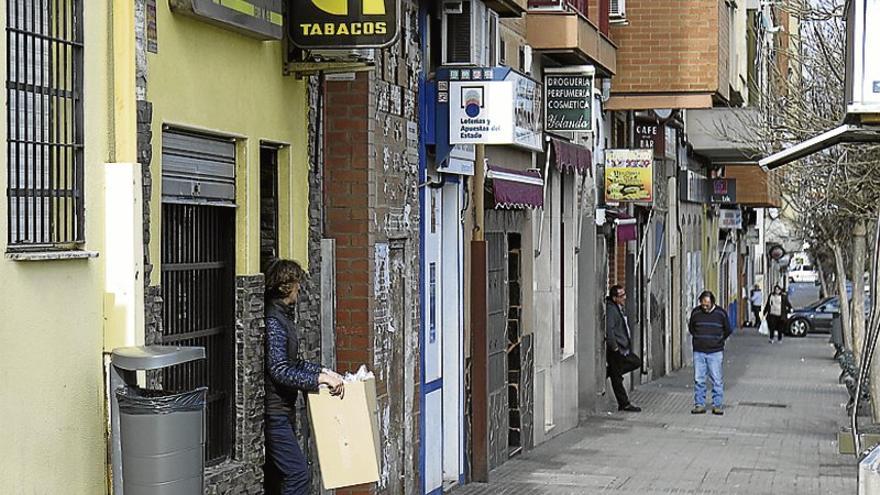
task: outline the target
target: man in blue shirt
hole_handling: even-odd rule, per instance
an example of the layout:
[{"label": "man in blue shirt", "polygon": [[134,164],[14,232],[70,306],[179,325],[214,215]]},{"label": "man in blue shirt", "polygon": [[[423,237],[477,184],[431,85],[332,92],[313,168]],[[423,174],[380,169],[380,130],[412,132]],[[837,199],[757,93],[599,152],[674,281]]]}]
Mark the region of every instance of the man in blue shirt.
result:
[{"label": "man in blue shirt", "polygon": [[718,415],[723,415],[723,376],[722,369],[724,344],[732,332],[727,313],[715,304],[715,295],[710,291],[705,291],[699,295],[699,305],[692,311],[688,325],[693,343],[695,386],[694,395],[694,407],[691,414],[702,414],[706,412],[706,379],[707,375],[711,378],[713,385],[713,402],[712,413]]}]

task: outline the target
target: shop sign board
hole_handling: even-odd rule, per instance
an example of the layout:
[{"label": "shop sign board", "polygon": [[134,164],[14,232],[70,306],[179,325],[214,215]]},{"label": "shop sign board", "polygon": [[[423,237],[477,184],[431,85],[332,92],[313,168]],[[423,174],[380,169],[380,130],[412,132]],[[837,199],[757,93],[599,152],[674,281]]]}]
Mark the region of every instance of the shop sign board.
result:
[{"label": "shop sign board", "polygon": [[679,177],[680,191],[680,200],[693,203],[707,203],[707,178],[701,174],[688,169],[689,170],[682,171]]},{"label": "shop sign board", "polygon": [[563,72],[546,69],[544,80],[545,100],[546,130],[552,132],[590,132],[593,127],[592,108],[594,80],[594,67],[586,66],[583,70],[576,72],[567,71]]},{"label": "shop sign board", "polygon": [[397,40],[399,34],[400,0],[292,0],[290,8],[290,20],[288,29],[292,43],[302,49],[350,49],[379,48],[388,46]]},{"label": "shop sign board", "polygon": [[454,80],[448,82],[449,120],[449,144],[467,144],[514,145],[537,151],[543,151],[541,116],[541,90],[535,81],[511,71],[503,81],[471,80]]},{"label": "shop sign board", "polygon": [[[284,37],[282,27],[284,23],[282,0],[237,0],[233,2],[217,0],[169,0],[169,6],[174,12],[198,18],[203,21],[237,31],[248,36],[263,40],[280,40]],[[148,38],[148,50],[155,52],[150,44]],[[147,15],[155,14],[150,12],[148,4]],[[150,28],[156,28],[148,24],[148,37]],[[321,4],[320,0],[311,0]]]},{"label": "shop sign board", "polygon": [[742,228],[742,213],[740,209],[721,209],[719,212],[719,228],[729,230],[734,230]]},{"label": "shop sign board", "polygon": [[736,191],[736,179],[724,178],[716,178],[711,180],[710,202],[714,203],[723,204],[734,204],[737,202]]},{"label": "shop sign board", "polygon": [[613,149],[605,151],[605,188],[606,202],[628,202],[649,203],[653,202],[653,149]]},{"label": "shop sign board", "polygon": [[634,131],[636,148],[643,149],[653,149],[657,158],[664,158],[665,152],[665,126],[653,121],[636,121]]}]

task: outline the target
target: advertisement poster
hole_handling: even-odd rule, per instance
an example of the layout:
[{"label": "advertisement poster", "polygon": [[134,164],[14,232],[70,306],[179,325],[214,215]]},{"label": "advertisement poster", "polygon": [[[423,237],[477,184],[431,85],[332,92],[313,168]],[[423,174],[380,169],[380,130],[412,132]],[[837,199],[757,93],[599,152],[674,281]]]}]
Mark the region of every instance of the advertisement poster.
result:
[{"label": "advertisement poster", "polygon": [[632,202],[649,203],[653,201],[653,149],[632,150],[628,149],[605,150],[605,186],[606,202]]}]

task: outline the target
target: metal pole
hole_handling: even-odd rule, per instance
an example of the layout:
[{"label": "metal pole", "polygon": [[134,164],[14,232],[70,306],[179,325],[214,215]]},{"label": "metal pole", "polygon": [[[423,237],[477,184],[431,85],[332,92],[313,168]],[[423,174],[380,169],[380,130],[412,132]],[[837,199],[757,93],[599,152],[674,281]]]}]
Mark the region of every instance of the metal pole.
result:
[{"label": "metal pole", "polygon": [[489,482],[488,364],[487,305],[487,249],[484,224],[485,146],[477,143],[475,153],[475,172],[472,192],[475,218],[471,246],[471,313],[472,377],[472,481],[481,482]]},{"label": "metal pole", "polygon": [[473,233],[473,240],[478,241],[485,241],[484,232],[484,203],[485,171],[486,160],[485,157],[485,145],[481,144],[475,144],[475,169],[473,195],[475,219]]}]

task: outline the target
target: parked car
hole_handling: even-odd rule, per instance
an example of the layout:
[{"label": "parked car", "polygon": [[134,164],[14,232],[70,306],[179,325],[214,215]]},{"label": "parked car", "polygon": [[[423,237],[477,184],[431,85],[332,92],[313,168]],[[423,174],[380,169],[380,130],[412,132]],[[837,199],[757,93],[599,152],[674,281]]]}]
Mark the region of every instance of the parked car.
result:
[{"label": "parked car", "polygon": [[[810,333],[830,333],[831,329],[832,321],[835,315],[840,312],[840,304],[838,296],[831,296],[812,303],[803,308],[793,310],[789,315],[787,326],[788,334],[795,337],[803,337]],[[870,299],[866,297],[865,304],[865,318],[870,312]]]}]

